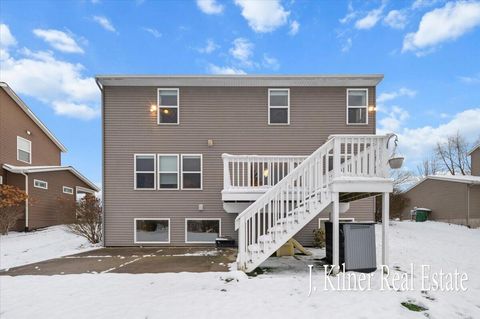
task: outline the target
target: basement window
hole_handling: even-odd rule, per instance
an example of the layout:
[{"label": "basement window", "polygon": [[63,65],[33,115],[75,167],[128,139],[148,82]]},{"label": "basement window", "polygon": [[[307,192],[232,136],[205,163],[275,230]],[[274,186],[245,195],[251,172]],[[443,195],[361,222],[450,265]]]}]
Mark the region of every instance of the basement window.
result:
[{"label": "basement window", "polygon": [[44,189],[48,189],[48,183],[46,181],[34,179],[34,187]]},{"label": "basement window", "polygon": [[170,219],[146,218],[134,218],[135,225],[134,232],[134,243],[170,243],[170,228],[169,230]]},{"label": "basement window", "polygon": [[135,180],[134,189],[139,190],[154,190],[156,186],[155,170],[156,156],[155,154],[135,154],[134,171],[135,176]]},{"label": "basement window", "polygon": [[290,89],[268,89],[268,125],[290,125]]},{"label": "basement window", "polygon": [[183,154],[181,155],[182,167],[182,189],[186,189],[201,190],[202,188],[202,154],[195,154],[189,155]]},{"label": "basement window", "polygon": [[211,218],[203,219],[188,219],[187,217],[185,228],[186,228],[185,239],[185,243],[215,243],[216,238],[218,238],[221,234],[221,223],[220,219]]},{"label": "basement window", "polygon": [[65,186],[63,186],[63,193],[71,195],[73,195],[74,191],[73,192],[73,188]]},{"label": "basement window", "polygon": [[161,189],[179,189],[179,184],[178,177],[179,179],[178,161],[178,155],[174,154],[173,155],[159,154],[158,157],[158,171],[159,175],[158,188]]},{"label": "basement window", "polygon": [[368,105],[368,89],[347,89],[347,124],[351,125],[368,124],[368,111],[367,113]]},{"label": "basement window", "polygon": [[158,124],[179,124],[179,89],[177,88],[174,89],[170,88],[168,89],[158,89],[158,105],[157,118]]},{"label": "basement window", "polygon": [[28,140],[21,137],[17,136],[17,160],[26,163],[31,164],[31,141]]}]

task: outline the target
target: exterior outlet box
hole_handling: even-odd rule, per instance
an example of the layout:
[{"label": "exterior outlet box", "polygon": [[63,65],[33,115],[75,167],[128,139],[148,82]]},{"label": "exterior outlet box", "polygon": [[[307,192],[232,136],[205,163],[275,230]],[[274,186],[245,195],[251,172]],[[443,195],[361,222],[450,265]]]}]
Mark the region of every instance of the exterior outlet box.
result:
[{"label": "exterior outlet box", "polygon": [[[345,271],[372,272],[377,269],[376,262],[375,228],[375,223],[339,223],[339,256],[340,270],[343,263],[345,263]],[[327,262],[332,265],[333,261],[333,223],[328,221],[329,222],[325,222],[326,238],[326,252]]]}]

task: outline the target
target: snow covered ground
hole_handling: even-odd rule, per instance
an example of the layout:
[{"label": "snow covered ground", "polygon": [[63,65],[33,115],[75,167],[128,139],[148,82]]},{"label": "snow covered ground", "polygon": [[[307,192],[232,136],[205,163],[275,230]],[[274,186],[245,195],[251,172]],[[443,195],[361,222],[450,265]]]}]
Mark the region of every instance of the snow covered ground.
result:
[{"label": "snow covered ground", "polygon": [[89,244],[85,238],[72,234],[64,225],[50,227],[40,230],[27,233],[19,232],[11,232],[7,235],[3,236],[0,235],[0,269],[4,269],[32,263],[63,256],[82,252],[99,248]]},{"label": "snow covered ground", "polygon": [[[250,278],[241,272],[213,273],[143,274],[139,275],[119,274],[90,274],[55,276],[38,276],[0,277],[0,317],[7,318],[246,318],[426,318],[480,318],[480,231],[458,226],[432,222],[421,223],[395,222],[391,226],[391,247],[390,254],[393,274],[408,274],[411,262],[415,266],[412,291],[403,289],[381,290],[381,271],[375,272],[372,279],[372,289],[368,291],[353,291],[323,290],[325,280],[321,266],[315,265],[312,283],[318,289],[309,296],[309,279],[308,264],[317,264],[325,251],[316,249],[313,257],[294,258],[290,257],[272,258],[264,265],[268,272]],[[422,291],[420,269],[422,264],[431,265],[433,271],[454,272],[456,268],[469,276],[465,284],[468,290],[461,292]],[[402,306],[401,302],[409,302],[428,309],[422,312],[413,312]],[[378,257],[380,261],[380,227],[377,227]],[[332,277],[344,280],[345,276]]]}]

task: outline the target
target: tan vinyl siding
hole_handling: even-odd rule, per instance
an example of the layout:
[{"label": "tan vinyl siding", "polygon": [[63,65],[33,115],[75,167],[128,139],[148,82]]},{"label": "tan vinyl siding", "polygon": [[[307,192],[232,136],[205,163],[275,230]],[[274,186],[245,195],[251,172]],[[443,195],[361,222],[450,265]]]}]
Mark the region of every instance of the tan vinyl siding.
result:
[{"label": "tan vinyl siding", "polygon": [[472,172],[471,174],[475,176],[480,176],[480,147],[470,154],[471,158],[471,166]]},{"label": "tan vinyl siding", "polygon": [[[236,214],[226,214],[222,206],[221,191],[223,187],[223,170],[222,153],[241,154],[308,155],[324,143],[330,134],[375,134],[375,113],[369,113],[369,125],[346,126],[346,87],[290,87],[290,126],[268,126],[268,87],[180,87],[180,125],[157,126],[156,113],[150,113],[150,105],[157,103],[157,87],[105,87],[103,96],[104,102],[104,171],[105,243],[109,246],[133,245],[133,218],[154,217],[171,218],[171,244],[184,245],[184,218],[222,217],[222,234],[236,237],[234,230],[234,221]],[[134,190],[133,160],[136,153],[203,154],[203,190],[154,191]],[[369,87],[369,105],[375,105],[375,88]],[[207,147],[207,139],[213,139],[213,147]],[[204,211],[198,212],[198,204],[204,204]]]}]

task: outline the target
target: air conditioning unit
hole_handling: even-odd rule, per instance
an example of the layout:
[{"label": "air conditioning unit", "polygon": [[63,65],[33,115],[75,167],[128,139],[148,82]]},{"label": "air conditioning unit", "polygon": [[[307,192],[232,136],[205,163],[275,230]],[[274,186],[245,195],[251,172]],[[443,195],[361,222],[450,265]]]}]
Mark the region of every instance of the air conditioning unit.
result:
[{"label": "air conditioning unit", "polygon": [[[368,272],[372,272],[377,269],[376,260],[375,229],[375,223],[362,223],[351,222],[347,223],[339,223],[339,257],[340,267],[344,262],[346,271]],[[325,222],[326,240],[326,255],[328,264],[333,264],[333,246],[332,248],[333,240],[332,235],[333,226],[332,222]]]}]

